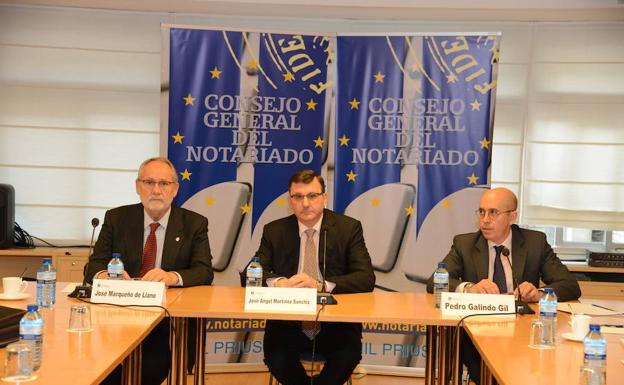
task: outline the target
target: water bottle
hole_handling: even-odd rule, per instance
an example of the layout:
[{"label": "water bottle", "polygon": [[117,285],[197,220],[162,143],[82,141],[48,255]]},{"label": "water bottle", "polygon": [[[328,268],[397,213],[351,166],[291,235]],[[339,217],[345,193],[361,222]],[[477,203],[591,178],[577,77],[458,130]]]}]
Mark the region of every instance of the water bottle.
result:
[{"label": "water bottle", "polygon": [[246,287],[262,287],[263,270],[258,257],[254,256],[248,266],[246,272]]},{"label": "water bottle", "polygon": [[108,279],[115,280],[123,280],[124,265],[121,259],[121,253],[113,253],[112,258],[109,263],[107,269],[108,275]]},{"label": "water bottle", "polygon": [[585,385],[602,385],[606,384],[606,369],[607,343],[600,333],[600,325],[595,324],[591,324],[588,333],[583,340],[584,346],[584,364],[582,370],[582,383]]},{"label": "water bottle", "polygon": [[544,288],[544,294],[539,301],[539,318],[542,322],[543,327],[542,332],[542,345],[551,346],[555,346],[555,338],[557,326],[557,298],[552,288]]},{"label": "water bottle", "polygon": [[441,298],[441,292],[449,292],[449,274],[446,268],[446,263],[440,262],[438,266],[433,275],[433,289],[435,297],[435,304],[436,308],[440,308]]},{"label": "water bottle", "polygon": [[39,307],[50,308],[54,306],[55,302],[56,276],[56,271],[52,264],[51,258],[44,258],[41,266],[37,272],[37,304]]},{"label": "water bottle", "polygon": [[20,341],[24,342],[30,345],[33,353],[33,370],[36,371],[41,367],[42,355],[43,325],[44,321],[39,312],[37,305],[32,304],[27,306],[27,312],[21,319],[19,325],[19,333]]}]

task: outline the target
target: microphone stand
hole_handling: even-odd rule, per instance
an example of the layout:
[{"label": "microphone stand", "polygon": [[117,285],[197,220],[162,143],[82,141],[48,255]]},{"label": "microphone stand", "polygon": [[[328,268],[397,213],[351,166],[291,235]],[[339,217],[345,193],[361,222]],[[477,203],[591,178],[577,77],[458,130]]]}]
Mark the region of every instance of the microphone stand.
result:
[{"label": "microphone stand", "polygon": [[326,273],[326,269],[327,235],[327,229],[324,229],[324,238],[323,261],[322,286],[322,291],[317,294],[317,304],[324,305],[333,305],[337,304],[337,300],[329,293],[327,291],[325,279]]},{"label": "microphone stand", "polygon": [[68,294],[68,297],[77,298],[90,298],[91,296],[92,289],[91,285],[87,284],[87,277],[86,275],[88,266],[93,250],[94,233],[96,228],[99,224],[99,218],[93,218],[91,222],[93,228],[92,233],[89,250],[87,263],[85,264],[84,268],[82,285],[76,286],[72,293]]},{"label": "microphone stand", "polygon": [[[515,309],[517,314],[535,314],[535,312],[530,308],[528,304],[523,301],[522,300],[519,286],[517,281],[513,275],[512,271],[512,279],[514,287],[518,290],[518,296],[514,298],[515,300]],[[509,256],[510,252],[508,248],[505,247],[502,251],[502,255],[506,258],[510,267],[512,266]]]}]

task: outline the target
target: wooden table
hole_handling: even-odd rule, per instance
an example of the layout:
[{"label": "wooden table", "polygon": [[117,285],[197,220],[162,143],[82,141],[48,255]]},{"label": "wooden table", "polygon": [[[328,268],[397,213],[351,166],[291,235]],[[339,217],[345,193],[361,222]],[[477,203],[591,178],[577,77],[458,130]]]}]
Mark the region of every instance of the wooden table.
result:
[{"label": "wooden table", "polygon": [[0,249],[0,276],[4,277],[9,276],[22,276],[35,278],[37,269],[40,267],[43,258],[47,257],[52,259],[53,264],[57,270],[57,280],[69,282],[82,282],[83,272],[83,268],[88,258],[89,248],[63,248],[37,247],[35,248],[22,248]]},{"label": "wooden table", "polygon": [[[81,302],[77,299],[69,298],[61,291],[66,284],[61,282],[57,286],[56,306],[52,309],[41,309],[44,320],[43,349],[42,365],[36,380],[28,383],[37,384],[60,384],[69,383],[73,385],[88,384],[99,384],[119,364],[123,362],[123,377],[127,384],[137,384],[140,376],[140,343],[164,317],[164,312],[157,308],[124,308],[107,305],[91,304],[93,331],[85,333],[77,333],[67,332],[71,305]],[[0,301],[0,305],[25,309],[28,304],[36,302],[34,282],[29,282],[29,298],[18,301]],[[4,349],[0,349],[0,363],[4,363]],[[180,292],[173,291],[169,300],[173,301]]]},{"label": "wooden table", "polygon": [[[362,322],[397,323],[426,325],[427,333],[426,342],[428,351],[425,372],[426,384],[433,384],[436,379],[441,383],[448,384],[449,380],[457,381],[458,349],[453,349],[458,343],[458,334],[455,328],[458,317],[442,317],[440,311],[435,308],[433,295],[422,293],[388,292],[380,292],[334,295],[339,304],[326,306],[320,314],[319,321],[344,322]],[[188,318],[197,318],[198,330],[197,334],[196,367],[195,384],[204,384],[204,370],[206,318],[270,319],[275,320],[314,320],[316,315],[244,312],[245,289],[240,287],[208,286],[184,288],[182,293],[167,308],[173,318],[172,323],[178,331],[185,331]],[[173,356],[170,383],[185,384],[186,350],[184,333],[177,333],[177,340],[172,343]]]},{"label": "wooden table", "polygon": [[[484,364],[482,371],[482,384],[490,384],[492,376],[501,385],[547,385],[560,384],[575,385],[580,383],[580,371],[583,361],[583,346],[581,342],[570,341],[563,338],[560,334],[571,331],[568,323],[570,316],[566,313],[558,312],[556,349],[544,350],[537,350],[528,347],[529,333],[531,320],[536,319],[536,315],[517,316],[515,320],[503,321],[466,320],[465,329],[483,358]],[[607,361],[607,385],[621,384],[624,377],[624,365],[621,361],[624,357],[624,348],[620,342],[624,335],[618,334],[604,334],[608,344]],[[606,305],[617,305],[613,303],[601,302]]]}]

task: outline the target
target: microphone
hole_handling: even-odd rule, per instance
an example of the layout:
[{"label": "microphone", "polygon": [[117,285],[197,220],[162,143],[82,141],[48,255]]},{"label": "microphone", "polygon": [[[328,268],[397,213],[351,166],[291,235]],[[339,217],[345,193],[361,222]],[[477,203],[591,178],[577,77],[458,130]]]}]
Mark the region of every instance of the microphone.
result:
[{"label": "microphone", "polygon": [[91,286],[86,283],[87,279],[87,275],[88,265],[93,251],[94,243],[94,235],[96,227],[99,225],[99,218],[92,218],[91,222],[92,228],[93,226],[92,233],[89,249],[88,258],[87,262],[84,267],[83,272],[83,280],[82,285],[76,286],[73,292],[67,295],[68,297],[77,298],[91,298]]},{"label": "microphone", "polygon": [[[512,272],[512,279],[514,288],[518,290],[518,295],[515,299],[515,306],[517,314],[535,314],[535,312],[530,308],[528,304],[522,301],[519,286],[517,281]],[[504,247],[501,253],[506,258],[508,263],[511,268],[512,265],[509,256],[511,251],[506,247]]]},{"label": "microphone", "polygon": [[326,305],[333,305],[337,304],[337,300],[329,293],[327,291],[325,279],[326,273],[326,263],[327,241],[327,229],[325,228],[323,233],[324,237],[323,258],[323,271],[321,275],[322,281],[322,291],[319,293],[317,293],[317,304]]}]

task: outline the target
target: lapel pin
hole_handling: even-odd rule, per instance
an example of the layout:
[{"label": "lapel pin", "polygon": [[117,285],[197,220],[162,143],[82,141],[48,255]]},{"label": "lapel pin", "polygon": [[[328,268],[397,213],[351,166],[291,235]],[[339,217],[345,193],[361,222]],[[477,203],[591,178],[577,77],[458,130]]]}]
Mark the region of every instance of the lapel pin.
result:
[{"label": "lapel pin", "polygon": [[180,238],[179,236],[174,239],[176,240],[174,241],[179,242]]}]

